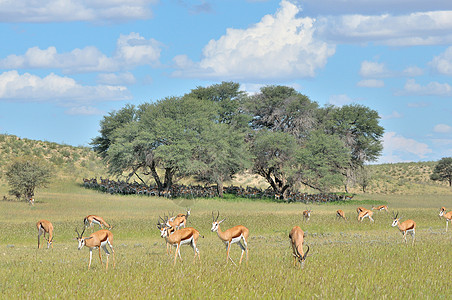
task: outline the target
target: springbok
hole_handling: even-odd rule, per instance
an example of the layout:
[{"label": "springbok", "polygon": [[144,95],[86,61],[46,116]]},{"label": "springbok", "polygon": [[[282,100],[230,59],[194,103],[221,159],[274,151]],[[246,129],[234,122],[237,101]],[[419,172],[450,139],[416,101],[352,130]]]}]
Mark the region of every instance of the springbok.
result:
[{"label": "springbok", "polygon": [[336,219],[341,218],[345,220],[347,220],[345,216],[345,212],[344,214],[343,210],[339,209],[336,211]]},{"label": "springbok", "polygon": [[101,249],[102,247],[107,257],[106,266],[106,270],[108,270],[108,265],[110,252],[108,250],[106,246],[108,244],[113,254],[113,267],[115,267],[115,254],[113,246],[113,234],[108,230],[104,229],[97,231],[93,233],[87,238],[83,238],[83,233],[85,232],[86,226],[80,235],[77,229],[75,229],[78,238],[74,238],[79,242],[78,249],[79,251],[85,246],[89,248],[90,254],[88,268],[89,271],[92,259],[92,250],[98,248],[99,250],[99,258],[102,266],[103,264],[101,254]]},{"label": "springbok", "polygon": [[439,216],[440,218],[443,217],[446,219],[446,233],[448,230],[448,225],[450,221],[451,223],[452,217],[452,211],[450,211],[446,213],[445,212],[446,210],[443,206],[440,211]]},{"label": "springbok", "polygon": [[303,255],[303,250],[304,236],[305,238],[304,232],[299,226],[295,226],[290,232],[289,234],[289,238],[292,246],[294,262],[295,267],[297,263],[297,259],[300,264],[300,267],[303,268],[307,255],[309,251],[309,246],[307,246],[307,251]]},{"label": "springbok", "polygon": [[172,245],[177,247],[175,252],[174,261],[175,266],[178,255],[181,261],[182,259],[180,253],[180,249],[181,245],[189,244],[193,248],[194,252],[194,262],[196,262],[196,256],[198,256],[200,262],[201,260],[199,251],[196,244],[199,237],[200,236],[199,231],[191,227],[175,230],[171,227],[161,224],[157,226],[161,232],[161,237],[166,239],[167,247],[167,254],[168,252],[168,245]]},{"label": "springbok", "polygon": [[376,210],[380,211],[385,210],[386,212],[390,212],[388,210],[388,207],[385,205],[381,205],[376,207],[374,206],[372,206],[372,210]]},{"label": "springbok", "polygon": [[309,221],[312,210],[304,210],[303,213],[303,218],[305,221]]},{"label": "springbok", "polygon": [[[40,237],[42,234],[47,241],[47,248],[49,248],[51,246],[53,249],[53,230],[54,230],[53,226],[51,222],[47,220],[39,220],[36,224],[36,225],[38,232],[38,250],[40,247]],[[49,238],[46,238],[45,234],[48,233]]]},{"label": "springbok", "polygon": [[373,217],[372,219],[373,211],[366,209],[365,209],[361,211],[358,216],[358,221],[362,221],[361,222],[367,217],[371,222],[375,222],[374,221]]},{"label": "springbok", "polygon": [[[246,260],[248,264],[248,241],[249,231],[246,227],[242,225],[238,225],[229,229],[225,231],[221,231],[220,224],[227,219],[224,219],[218,222],[219,212],[215,219],[214,214],[212,211],[212,217],[213,219],[211,231],[214,232],[216,231],[218,236],[226,245],[227,251],[226,264],[229,258],[235,266],[236,264],[232,259],[229,254],[230,252],[230,248],[232,244],[237,243],[242,250],[241,256],[239,264],[241,264],[243,256],[246,251]],[[243,239],[243,245],[241,242]]]},{"label": "springbok", "polygon": [[407,238],[406,240],[407,231],[412,237],[412,245],[414,245],[415,239],[415,233],[416,223],[412,220],[410,219],[400,223],[400,218],[398,218],[399,213],[398,212],[395,216],[393,212],[393,214],[394,220],[392,224],[392,228],[393,227],[397,226],[401,233],[402,233],[404,241],[407,243]]},{"label": "springbok", "polygon": [[84,218],[84,223],[85,227],[91,227],[93,230],[93,223],[99,225],[100,229],[103,229],[104,226],[110,229],[110,230],[114,227],[112,226],[111,226],[101,217],[94,215],[89,215]]}]

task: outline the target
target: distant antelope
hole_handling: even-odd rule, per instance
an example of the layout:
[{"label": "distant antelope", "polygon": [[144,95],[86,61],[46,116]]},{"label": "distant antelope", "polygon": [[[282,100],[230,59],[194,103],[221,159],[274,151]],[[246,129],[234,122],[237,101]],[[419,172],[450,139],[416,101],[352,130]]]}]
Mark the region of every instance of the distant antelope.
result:
[{"label": "distant antelope", "polygon": [[92,259],[92,250],[98,248],[99,250],[99,258],[102,266],[103,264],[101,254],[101,247],[106,254],[107,258],[106,265],[106,270],[108,270],[108,265],[110,252],[108,250],[106,246],[108,244],[113,254],[113,267],[115,267],[115,254],[113,246],[113,235],[110,231],[105,229],[97,231],[93,233],[87,238],[83,238],[83,233],[85,232],[86,226],[80,235],[77,229],[75,229],[77,236],[76,241],[77,239],[79,243],[78,250],[80,250],[85,246],[89,248],[90,254],[88,268],[89,271]]},{"label": "distant antelope", "polygon": [[297,259],[300,264],[301,268],[303,268],[307,255],[309,251],[309,246],[307,246],[307,251],[303,255],[303,249],[304,239],[305,235],[303,230],[298,226],[296,226],[289,232],[289,237],[291,244],[293,252],[294,264],[295,267],[297,263]]},{"label": "distant antelope", "polygon": [[34,197],[30,196],[32,197],[29,197],[28,201],[29,199],[29,204],[32,206],[34,206],[34,201],[35,203]]},{"label": "distant antelope", "polygon": [[373,206],[372,205],[372,210],[376,210],[380,211],[385,210],[386,212],[390,212],[388,211],[388,207],[385,205],[381,205],[377,207]]},{"label": "distant antelope", "polygon": [[[40,247],[40,237],[42,234],[47,241],[47,248],[49,248],[51,246],[53,249],[53,230],[54,230],[53,226],[51,222],[47,220],[39,220],[36,224],[36,225],[38,232],[38,250]],[[46,238],[45,234],[48,233],[49,238]]]},{"label": "distant antelope", "polygon": [[[242,225],[238,225],[229,229],[225,231],[221,231],[220,224],[227,219],[224,219],[218,222],[219,212],[216,218],[214,217],[214,213],[212,212],[213,221],[211,231],[214,232],[216,231],[218,236],[225,244],[227,249],[227,254],[226,261],[227,263],[229,258],[234,265],[235,263],[229,255],[230,251],[231,244],[237,243],[242,250],[241,256],[239,264],[241,264],[243,256],[246,251],[246,260],[248,263],[248,241],[249,231],[246,227]],[[243,239],[243,245],[241,242]]]},{"label": "distant antelope", "polygon": [[374,221],[373,217],[372,219],[373,213],[371,210],[366,209],[362,211],[361,211],[358,216],[358,221],[362,221],[361,222],[367,217],[371,222],[375,222]]},{"label": "distant antelope", "polygon": [[304,210],[303,213],[303,219],[307,221],[309,221],[312,210]]},{"label": "distant antelope", "polygon": [[407,238],[406,240],[407,231],[412,237],[412,245],[414,245],[415,239],[415,233],[416,223],[412,220],[410,219],[405,221],[401,223],[399,222],[400,218],[398,218],[398,211],[396,215],[393,214],[394,220],[392,224],[392,228],[393,227],[397,226],[401,233],[402,233],[404,241],[407,243]]},{"label": "distant antelope", "polygon": [[179,214],[176,216],[171,218],[167,221],[167,225],[173,227],[177,230],[183,227],[185,228],[187,221],[188,218],[190,214],[190,210],[187,210],[186,214]]},{"label": "distant antelope", "polygon": [[440,211],[439,216],[440,218],[443,217],[446,219],[446,233],[448,229],[448,227],[449,222],[451,222],[452,218],[452,211],[445,213],[445,209],[446,210],[443,206],[442,209]]},{"label": "distant antelope", "polygon": [[101,229],[103,229],[104,226],[110,229],[111,230],[113,226],[111,226],[101,217],[94,215],[89,215],[84,218],[84,223],[85,227],[89,227],[93,228],[93,223],[96,224],[98,224]]},{"label": "distant antelope", "polygon": [[336,219],[341,218],[345,220],[347,220],[345,216],[345,212],[344,214],[343,210],[339,209],[336,211]]}]

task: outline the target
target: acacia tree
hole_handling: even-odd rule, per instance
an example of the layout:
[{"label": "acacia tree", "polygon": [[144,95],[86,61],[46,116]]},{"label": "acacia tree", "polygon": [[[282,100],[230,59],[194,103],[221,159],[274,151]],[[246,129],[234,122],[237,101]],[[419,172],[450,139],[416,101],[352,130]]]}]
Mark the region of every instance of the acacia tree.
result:
[{"label": "acacia tree", "polygon": [[53,175],[51,166],[43,160],[26,156],[28,157],[21,157],[14,159],[12,163],[8,166],[5,174],[8,184],[10,187],[9,194],[17,196],[19,198],[23,198],[27,200],[34,195],[36,188],[46,187]]},{"label": "acacia tree", "polygon": [[430,175],[431,180],[438,181],[447,181],[450,187],[451,185],[452,187],[452,157],[443,157],[437,164],[434,169],[432,174]]},{"label": "acacia tree", "polygon": [[[108,163],[110,173],[120,175],[127,171],[129,176],[141,174],[152,176],[160,191],[170,188],[175,178],[194,175],[205,182],[217,182],[220,195],[222,191],[223,181],[247,166],[248,154],[244,140],[244,130],[238,124],[239,116],[236,112],[227,113],[227,107],[237,107],[238,91],[239,86],[228,83],[224,83],[208,90],[199,88],[182,97],[169,97],[153,103],[147,103],[140,106],[135,110],[128,110],[135,117],[126,119],[131,121],[122,123],[112,131],[101,130],[101,133],[109,133],[103,138],[94,139],[95,148],[105,152],[104,160]],[[108,122],[104,121],[101,125],[118,124],[110,121],[116,119],[116,115],[112,113]],[[100,142],[108,139],[108,147],[102,148]],[[221,94],[221,101],[216,95]],[[164,170],[163,178],[160,171]]]},{"label": "acacia tree", "polygon": [[345,187],[346,193],[349,184],[353,184],[359,172],[363,167],[365,163],[374,161],[380,156],[382,149],[382,137],[385,130],[379,124],[380,117],[376,111],[364,106],[355,104],[338,107],[329,106],[319,112],[322,114],[320,119],[326,133],[338,136],[344,143],[350,154],[350,158],[349,163],[342,168],[342,173],[346,176]]}]

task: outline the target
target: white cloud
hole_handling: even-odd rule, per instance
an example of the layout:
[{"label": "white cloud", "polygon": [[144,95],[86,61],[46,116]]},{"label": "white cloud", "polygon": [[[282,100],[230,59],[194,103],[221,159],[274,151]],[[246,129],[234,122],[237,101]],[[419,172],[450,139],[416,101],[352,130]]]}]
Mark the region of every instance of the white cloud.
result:
[{"label": "white cloud", "polygon": [[405,161],[417,161],[426,158],[428,154],[433,152],[427,144],[419,142],[413,139],[403,137],[394,132],[386,132],[383,137],[383,156],[379,159],[379,163],[389,163]]},{"label": "white cloud", "polygon": [[361,67],[359,73],[361,76],[366,77],[378,78],[387,77],[390,73],[384,63],[372,62],[368,61],[364,61],[361,63]]},{"label": "white cloud", "polygon": [[344,94],[340,94],[342,95],[334,95],[329,98],[329,103],[333,105],[340,106],[346,105],[351,103],[355,102],[353,99],[346,95]]},{"label": "white cloud", "polygon": [[130,99],[129,91],[123,86],[100,85],[94,86],[84,86],[79,84],[72,78],[59,76],[52,73],[42,78],[38,76],[27,73],[21,75],[16,71],[8,71],[0,74],[0,100],[13,101],[30,102],[49,101],[58,103],[61,105],[70,105],[84,103],[90,103],[104,101],[126,100]]},{"label": "white cloud", "polygon": [[430,63],[429,61],[429,66],[435,71],[441,74],[448,75],[452,75],[452,47],[448,47],[444,52],[437,56],[436,55]]},{"label": "white cloud", "polygon": [[401,96],[413,95],[424,96],[452,96],[452,88],[449,84],[445,83],[431,82],[424,86],[419,84],[413,79],[408,79],[405,84],[404,89],[401,91],[396,92],[396,95]]},{"label": "white cloud", "polygon": [[132,73],[128,72],[124,72],[126,73],[103,73],[98,75],[97,78],[97,82],[101,84],[114,85],[129,85],[137,83],[135,77]]},{"label": "white cloud", "polygon": [[36,23],[85,21],[97,23],[102,22],[121,22],[129,20],[148,19],[152,17],[150,6],[157,3],[157,0],[123,0],[101,1],[79,0],[43,0],[39,1],[31,0],[23,0],[19,1],[0,1],[0,20],[5,23],[6,22],[14,23],[19,22]]},{"label": "white cloud", "polygon": [[72,115],[100,115],[104,114],[104,112],[94,107],[90,106],[80,106],[76,107],[72,107],[65,111],[65,114]]},{"label": "white cloud", "polygon": [[363,14],[352,14],[337,16],[327,16],[318,18],[318,29],[317,33],[324,39],[337,43],[365,43],[369,42],[393,46],[435,45],[438,44],[448,44],[452,43],[452,10],[442,10],[440,11],[425,11],[409,13],[403,15],[377,14],[361,15]]},{"label": "white cloud", "polygon": [[383,115],[382,114],[381,119],[385,120],[392,119],[396,119],[404,117],[402,116],[404,115],[396,111],[394,111],[389,115]]},{"label": "white cloud", "polygon": [[0,60],[0,68],[7,69],[20,69],[55,68],[60,69],[67,74],[73,73],[96,72],[110,72],[132,68],[141,65],[158,65],[161,51],[161,43],[153,39],[147,40],[136,33],[131,33],[128,35],[121,35],[118,39],[114,57],[108,57],[99,51],[96,47],[90,46],[80,49],[75,49],[70,52],[62,53],[58,53],[55,47],[50,47],[46,49],[41,49],[37,47],[29,48],[24,55],[10,55],[5,58]]},{"label": "white cloud", "polygon": [[364,87],[375,88],[379,88],[384,87],[384,82],[383,80],[373,79],[365,79],[367,80],[362,80],[357,83],[357,86]]},{"label": "white cloud", "polygon": [[433,131],[437,133],[451,133],[452,131],[452,127],[446,124],[436,124],[438,125],[434,126]]},{"label": "white cloud", "polygon": [[315,38],[315,20],[308,17],[299,17],[300,9],[293,3],[283,0],[277,12],[273,15],[265,15],[260,22],[246,29],[227,29],[226,34],[217,40],[212,40],[203,48],[203,57],[199,63],[190,62],[186,56],[178,56],[173,60],[179,70],[174,72],[173,76],[196,76],[208,78],[216,78],[240,80],[244,78],[251,79],[266,79],[302,77],[313,77],[317,69],[324,67],[328,58],[335,53],[335,47]]}]

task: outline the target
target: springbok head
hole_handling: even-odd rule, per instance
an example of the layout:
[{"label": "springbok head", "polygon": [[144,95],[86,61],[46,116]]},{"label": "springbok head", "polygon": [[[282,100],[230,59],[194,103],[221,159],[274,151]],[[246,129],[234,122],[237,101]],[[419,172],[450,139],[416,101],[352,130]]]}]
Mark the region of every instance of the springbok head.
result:
[{"label": "springbok head", "polygon": [[80,235],[77,228],[75,228],[76,234],[77,232],[77,237],[75,238],[78,242],[78,250],[80,250],[85,246],[85,242],[87,239],[91,239],[93,237],[83,238],[83,235],[85,231],[86,227],[85,227]]},{"label": "springbok head", "polygon": [[296,252],[296,254],[293,254],[298,260],[301,266],[302,269],[304,266],[305,261],[310,248],[309,247],[308,245],[307,248],[306,252],[302,255],[300,254],[297,248],[295,248]]},{"label": "springbok head", "polygon": [[399,216],[399,212],[396,213],[398,214],[394,214],[393,212],[393,218],[394,218],[393,222],[391,226],[393,227],[397,226],[401,217],[397,217]]},{"label": "springbok head", "polygon": [[212,211],[212,217],[213,219],[211,231],[213,232],[217,231],[219,226],[222,222],[226,220],[227,219],[224,219],[220,221],[218,221],[219,215],[219,211],[216,218],[215,219],[214,214]]}]

